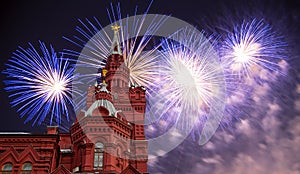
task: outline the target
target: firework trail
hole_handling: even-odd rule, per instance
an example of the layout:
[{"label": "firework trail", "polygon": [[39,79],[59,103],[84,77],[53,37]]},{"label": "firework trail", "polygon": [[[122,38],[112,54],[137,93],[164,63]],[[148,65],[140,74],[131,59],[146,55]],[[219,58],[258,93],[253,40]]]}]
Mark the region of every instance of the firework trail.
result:
[{"label": "firework trail", "polygon": [[214,120],[216,124],[221,119],[222,115],[225,95],[225,84],[222,67],[220,66],[218,56],[209,40],[203,34],[205,33],[192,30],[183,29],[174,35],[173,39],[166,39],[163,41],[161,55],[161,65],[159,69],[159,74],[160,74],[156,89],[153,95],[158,96],[155,101],[149,101],[148,118],[155,120],[165,119],[167,123],[171,123],[175,124],[175,127],[188,134],[193,128],[201,135],[201,128],[206,127],[203,125],[211,126],[210,132],[219,125],[215,124],[207,124],[205,123]]},{"label": "firework trail", "polygon": [[40,125],[45,120],[47,116],[50,116],[50,124],[51,126],[54,120],[59,126],[64,115],[69,121],[69,113],[72,108],[71,87],[71,82],[73,78],[73,71],[67,59],[65,59],[54,51],[54,49],[51,45],[49,50],[43,42],[39,42],[41,50],[35,49],[33,45],[29,43],[29,48],[25,49],[21,47],[16,51],[13,54],[7,65],[7,69],[3,71],[3,74],[7,75],[7,79],[4,82],[6,86],[5,90],[10,93],[11,103],[13,107],[17,107],[21,117],[27,116],[25,123],[33,120],[32,126],[36,124]]},{"label": "firework trail", "polygon": [[[151,89],[157,76],[156,68],[158,63],[158,56],[157,51],[160,45],[149,47],[154,32],[156,32],[166,19],[162,17],[154,17],[153,21],[147,21],[146,18],[150,5],[141,18],[136,18],[137,8],[134,16],[122,19],[120,4],[118,4],[115,11],[114,5],[111,5],[111,9],[107,11],[112,25],[119,25],[120,27],[119,39],[122,50],[122,54],[124,58],[124,65],[129,68],[130,74],[130,85],[135,86],[143,86],[147,89]],[[95,16],[93,20],[86,19],[85,21],[79,20],[81,26],[77,26],[76,29],[80,36],[75,36],[71,39],[64,37],[66,39],[82,49],[80,53],[72,50],[65,50],[66,54],[71,56],[78,57],[78,71],[81,82],[83,80],[86,88],[86,84],[93,85],[95,82],[95,78],[99,77],[99,69],[103,68],[106,63],[106,60],[110,53],[112,33],[110,26],[103,27]],[[81,96],[77,97],[84,100],[79,101],[78,108],[83,108],[86,89],[84,89]]]}]

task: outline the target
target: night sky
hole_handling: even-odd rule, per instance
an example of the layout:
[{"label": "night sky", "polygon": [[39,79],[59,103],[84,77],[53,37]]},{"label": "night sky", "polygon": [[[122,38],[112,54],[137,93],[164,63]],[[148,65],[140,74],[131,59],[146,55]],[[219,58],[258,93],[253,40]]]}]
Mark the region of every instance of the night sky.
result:
[{"label": "night sky", "polygon": [[[266,88],[257,85],[253,88],[258,91],[256,95],[262,99],[253,106],[247,106],[250,112],[241,120],[232,120],[231,126],[225,126],[217,132],[210,142],[204,146],[200,146],[189,138],[172,151],[161,157],[149,161],[149,171],[155,173],[231,173],[235,174],[244,173],[300,174],[300,168],[300,61],[300,1],[230,1],[200,0],[196,2],[189,0],[182,1],[178,0],[166,0],[162,2],[157,0],[152,5],[149,13],[156,14],[166,14],[186,21],[208,32],[216,31],[223,25],[249,17],[262,17],[271,24],[274,29],[283,36],[288,45],[287,52],[288,57],[285,76],[277,77],[277,85]],[[112,1],[105,0],[73,1],[42,1],[13,1],[1,2],[0,9],[1,16],[0,20],[1,28],[0,71],[4,70],[7,61],[18,46],[27,47],[29,41],[38,47],[38,40],[53,45],[56,51],[61,51],[65,48],[80,51],[61,36],[71,37],[76,34],[75,28],[79,23],[77,19],[91,18],[96,16],[104,26],[109,24],[106,9]],[[24,119],[20,118],[15,108],[10,107],[8,95],[4,90],[4,75],[0,74],[1,103],[0,108],[0,131],[22,131],[39,132],[44,131],[45,126],[36,126],[32,127],[30,123],[24,124]],[[150,1],[126,1],[121,1],[121,8],[124,13],[133,14],[136,4],[140,13],[144,12]],[[158,135],[162,128],[158,126],[145,131]]]},{"label": "night sky", "polygon": [[[110,7],[111,2],[115,4],[120,1],[111,1],[108,0],[102,1],[93,0],[88,2],[80,1],[75,3],[66,1],[63,2],[59,1],[35,1],[27,2],[15,1],[1,2],[1,48],[1,71],[5,68],[5,64],[15,50],[20,46],[25,48],[28,47],[28,42],[33,43],[37,48],[39,39],[47,44],[52,44],[56,51],[61,51],[66,48],[81,51],[62,38],[63,36],[70,37],[76,34],[75,27],[79,24],[78,19],[93,18],[94,16],[100,19],[101,17],[101,24],[104,26],[109,24],[106,8]],[[4,90],[3,80],[6,77],[1,73],[1,98],[3,101],[0,106],[0,110],[3,115],[0,122],[0,130],[3,131],[40,131],[43,127],[33,127],[29,124],[23,125],[24,119],[20,119],[15,108],[11,108],[9,102],[8,95]],[[213,3],[203,2],[206,5],[196,6],[191,3],[186,3],[170,1],[159,2],[155,0],[149,13],[158,14],[170,14],[184,20],[197,22],[198,19],[192,17],[194,12],[199,10],[208,11],[208,9],[204,6],[208,5],[213,6]],[[142,14],[147,8],[151,1],[139,2],[141,1],[132,1],[124,3],[120,0],[122,9],[125,15],[126,13],[133,14],[136,6],[138,6],[138,14]]]}]

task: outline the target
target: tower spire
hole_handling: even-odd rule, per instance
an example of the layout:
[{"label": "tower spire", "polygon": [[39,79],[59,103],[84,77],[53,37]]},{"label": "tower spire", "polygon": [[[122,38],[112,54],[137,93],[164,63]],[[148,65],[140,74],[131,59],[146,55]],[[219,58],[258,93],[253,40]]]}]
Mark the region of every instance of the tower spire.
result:
[{"label": "tower spire", "polygon": [[120,26],[118,25],[112,25],[111,28],[114,32],[114,35],[110,51],[111,54],[117,54],[122,55],[122,54],[119,42],[119,32]]}]

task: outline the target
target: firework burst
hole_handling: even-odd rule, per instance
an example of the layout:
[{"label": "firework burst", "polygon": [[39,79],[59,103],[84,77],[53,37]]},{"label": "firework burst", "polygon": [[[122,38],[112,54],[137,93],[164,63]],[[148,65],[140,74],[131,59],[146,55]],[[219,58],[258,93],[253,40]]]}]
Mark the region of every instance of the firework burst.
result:
[{"label": "firework burst", "polygon": [[[116,9],[111,5],[111,10],[107,10],[111,23],[109,26],[103,27],[96,17],[92,21],[88,19],[84,21],[79,20],[81,26],[75,28],[79,32],[79,36],[75,36],[71,39],[64,37],[69,41],[82,48],[81,52],[77,52],[72,50],[65,50],[67,55],[78,57],[78,61],[76,71],[79,75],[80,81],[84,81],[85,87],[87,83],[92,86],[98,76],[99,78],[99,70],[105,66],[107,57],[111,54],[110,50],[112,41],[111,39],[113,35],[110,25],[120,25],[119,39],[125,66],[129,67],[130,74],[129,85],[137,86],[143,86],[150,90],[152,85],[153,86],[157,76],[156,66],[158,63],[157,59],[158,57],[157,51],[160,45],[149,47],[153,35],[159,28],[166,19],[158,15],[154,17],[152,21],[147,20],[147,16],[148,8],[143,15],[137,15],[136,13],[131,17],[122,18],[120,4],[117,4]],[[83,95],[74,98],[79,98],[84,100],[76,102],[79,108],[82,108],[84,101],[86,88],[83,87],[78,87],[83,91]]]},{"label": "firework burst", "polygon": [[[279,36],[273,29],[262,20],[253,19],[248,22],[244,21],[239,25],[235,25],[233,31],[226,30],[227,34],[224,40],[222,40],[220,49],[221,61],[225,68],[227,78],[226,79],[226,89],[228,97],[227,100],[226,117],[230,120],[235,117],[238,119],[244,117],[241,115],[250,115],[248,108],[253,105],[253,99],[248,98],[255,92],[253,86],[264,86],[276,79],[276,74],[285,73],[283,70],[282,65],[285,61],[286,57],[286,44],[283,40],[283,37]],[[254,101],[258,100],[257,97]]]},{"label": "firework burst", "polygon": [[72,109],[72,104],[70,83],[73,77],[73,70],[70,66],[67,59],[61,59],[51,45],[49,50],[44,43],[40,41],[40,50],[35,49],[33,45],[29,43],[29,48],[25,49],[21,47],[15,52],[13,54],[7,65],[7,69],[2,72],[6,75],[8,80],[4,81],[6,86],[5,90],[11,93],[9,97],[13,99],[11,103],[13,107],[17,107],[21,117],[27,116],[25,123],[34,120],[32,125],[36,124],[40,125],[44,121],[47,116],[50,116],[50,124],[51,126],[54,118],[58,125],[61,123],[62,115],[66,116],[67,120],[69,120],[69,109]]},{"label": "firework burst", "polygon": [[225,65],[227,69],[236,74],[241,78],[241,77],[245,76],[249,77],[254,76],[262,69],[267,69],[271,71],[277,71],[280,67],[278,63],[280,60],[284,59],[284,47],[287,45],[282,41],[282,37],[277,36],[276,34],[269,25],[265,24],[263,20],[257,20],[255,19],[250,22],[244,22],[234,28],[233,32],[228,34],[226,39],[222,42],[221,53],[222,61]]},{"label": "firework burst", "polygon": [[[173,36],[172,40],[168,39],[163,42],[161,54],[161,65],[159,69],[160,78],[159,78],[155,95],[159,97],[156,100],[150,101],[149,118],[154,115],[155,119],[168,119],[167,123],[174,123],[176,127],[185,132],[188,133],[195,127],[197,131],[201,132],[199,125],[205,131],[208,121],[209,123],[210,131],[217,127],[221,117],[224,108],[223,105],[225,94],[225,87],[223,71],[218,61],[218,57],[213,48],[210,42],[203,34],[203,32],[197,32],[197,30],[192,30],[184,29]],[[214,119],[216,124],[211,124]]]}]

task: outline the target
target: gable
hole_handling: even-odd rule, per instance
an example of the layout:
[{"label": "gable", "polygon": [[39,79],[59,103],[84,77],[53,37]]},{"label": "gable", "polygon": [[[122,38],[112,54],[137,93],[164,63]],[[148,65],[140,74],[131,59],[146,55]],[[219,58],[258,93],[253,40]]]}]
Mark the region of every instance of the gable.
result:
[{"label": "gable", "polygon": [[122,171],[122,173],[120,174],[141,174],[139,171],[130,164]]},{"label": "gable", "polygon": [[63,166],[65,165],[60,165],[59,167],[54,170],[51,174],[70,174],[71,172],[67,169]]}]

